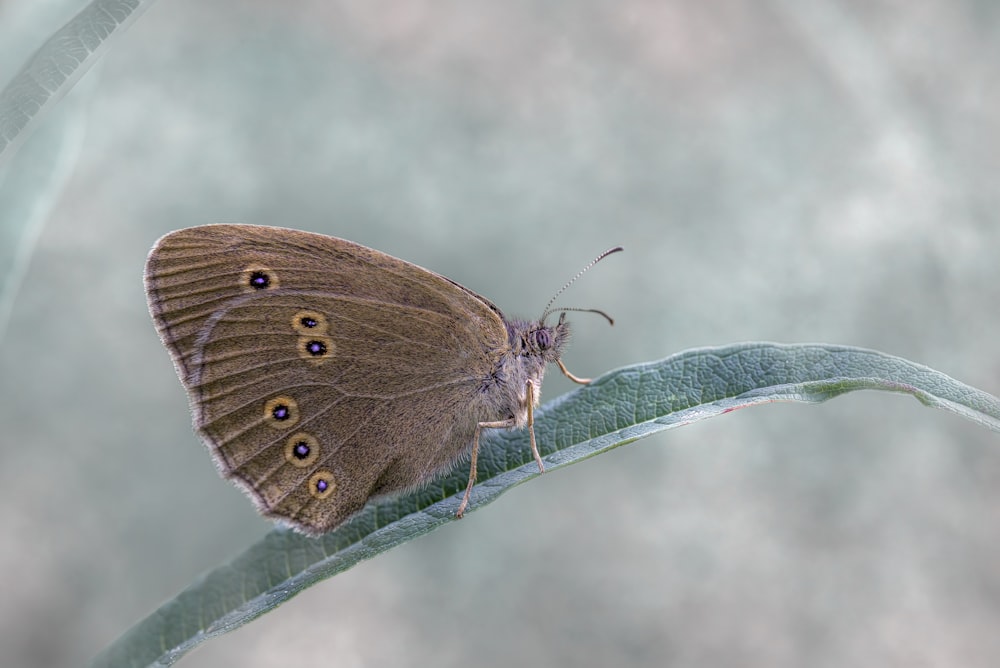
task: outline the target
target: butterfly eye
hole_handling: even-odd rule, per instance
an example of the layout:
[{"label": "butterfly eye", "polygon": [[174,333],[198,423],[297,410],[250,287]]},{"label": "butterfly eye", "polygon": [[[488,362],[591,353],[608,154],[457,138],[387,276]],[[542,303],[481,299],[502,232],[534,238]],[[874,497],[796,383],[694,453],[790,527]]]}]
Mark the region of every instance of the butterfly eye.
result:
[{"label": "butterfly eye", "polygon": [[540,350],[546,350],[552,345],[551,336],[548,329],[540,329],[533,332],[533,336],[535,344]]}]

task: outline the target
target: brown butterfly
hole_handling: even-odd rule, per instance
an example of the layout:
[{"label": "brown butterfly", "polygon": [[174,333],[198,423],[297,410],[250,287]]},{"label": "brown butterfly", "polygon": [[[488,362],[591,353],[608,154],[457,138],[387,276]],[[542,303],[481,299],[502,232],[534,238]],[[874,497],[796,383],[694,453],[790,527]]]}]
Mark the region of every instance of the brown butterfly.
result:
[{"label": "brown butterfly", "polygon": [[[330,531],[361,509],[370,498],[396,494],[419,487],[471,454],[469,482],[456,515],[464,514],[474,482],[481,429],[528,427],[532,451],[540,470],[544,470],[531,427],[547,362],[555,362],[572,381],[587,383],[569,373],[559,358],[570,332],[564,311],[553,326],[545,324],[548,308],[538,321],[508,320],[491,301],[440,275],[372,249],[345,240],[283,228],[236,225],[212,225],[175,231],[158,240],[147,259],[145,282],[150,311],[190,398],[196,430],[204,437],[222,474],[238,483],[264,514],[313,535]],[[603,253],[593,264],[621,247]]]}]

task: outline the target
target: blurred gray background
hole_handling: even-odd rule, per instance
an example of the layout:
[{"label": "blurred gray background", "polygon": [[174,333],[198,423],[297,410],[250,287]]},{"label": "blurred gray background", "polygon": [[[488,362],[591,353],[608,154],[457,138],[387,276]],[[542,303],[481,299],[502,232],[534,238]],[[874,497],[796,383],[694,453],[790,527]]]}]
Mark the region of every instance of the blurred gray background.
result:
[{"label": "blurred gray background", "polygon": [[[825,0],[408,2],[361,0],[173,0],[152,5],[60,106],[81,129],[77,153],[48,210],[0,347],[0,645],[5,666],[77,666],[196,577],[236,555],[270,529],[239,491],[220,478],[191,426],[185,395],[147,314],[141,279],[144,256],[157,237],[179,227],[222,221],[289,226],[349,238],[436,270],[491,298],[511,315],[536,316],[552,293],[597,253],[617,243],[627,247],[574,285],[562,304],[608,309],[617,325],[579,314],[567,367],[586,376],[693,347],[748,340],[813,341],[868,346],[921,362],[995,394],[1000,393],[999,326],[1000,4],[985,1],[835,2]],[[314,587],[276,611],[193,652],[181,665],[500,666],[997,666],[1000,651],[1000,436],[902,396],[861,392],[817,407],[786,404],[754,408],[652,437],[521,486],[481,511]],[[0,34],[28,41],[25,0],[0,0]],[[48,1],[49,16],[34,24],[41,41],[84,3]],[[571,387],[551,370],[546,399]],[[22,61],[2,63],[8,78]]]}]

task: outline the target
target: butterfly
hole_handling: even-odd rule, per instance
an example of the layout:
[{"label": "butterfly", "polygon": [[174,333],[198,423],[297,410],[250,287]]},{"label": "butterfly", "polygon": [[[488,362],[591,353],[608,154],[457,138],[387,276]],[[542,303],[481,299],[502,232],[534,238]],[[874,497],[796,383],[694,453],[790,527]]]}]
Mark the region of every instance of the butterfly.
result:
[{"label": "butterfly", "polygon": [[[537,467],[545,469],[534,438],[533,420],[547,363],[555,363],[574,382],[590,382],[570,374],[560,359],[570,333],[565,311],[588,310],[612,319],[597,309],[550,309],[560,290],[537,321],[508,319],[494,303],[450,279],[381,252],[342,239],[284,228],[241,225],[210,225],[173,231],[157,241],[146,262],[145,283],[149,310],[190,399],[195,428],[207,443],[220,472],[243,489],[263,514],[315,536],[341,525],[373,498],[399,494],[419,487],[470,457],[468,486],[455,514],[463,516],[475,482],[479,443],[483,429],[527,428]],[[554,312],[562,312],[556,324],[545,324]],[[621,248],[603,253],[594,263]]]}]

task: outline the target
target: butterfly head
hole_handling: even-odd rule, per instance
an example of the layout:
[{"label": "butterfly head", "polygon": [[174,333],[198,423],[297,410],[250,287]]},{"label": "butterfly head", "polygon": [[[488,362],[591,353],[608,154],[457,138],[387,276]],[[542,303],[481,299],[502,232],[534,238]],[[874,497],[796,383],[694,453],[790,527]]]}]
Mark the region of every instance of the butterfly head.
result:
[{"label": "butterfly head", "polygon": [[541,321],[529,324],[522,335],[520,345],[522,355],[530,355],[539,357],[548,363],[555,363],[559,361],[563,349],[568,341],[570,333],[569,323],[565,322],[565,313],[562,313],[558,322],[554,325],[548,325]]},{"label": "butterfly head", "polygon": [[[559,365],[561,371],[574,382],[585,384],[590,383],[589,379],[578,378],[569,372],[560,359],[562,350],[569,338],[569,325],[565,320],[567,312],[572,311],[595,313],[605,318],[610,324],[614,324],[613,319],[604,312],[598,309],[564,308],[551,308],[562,293],[590,268],[609,255],[622,251],[622,247],[616,247],[603,252],[554,294],[546,306],[540,319],[527,331],[526,342],[526,349],[546,362],[553,362]],[[547,317],[557,311],[561,314],[556,325],[550,326],[545,324]]]}]

